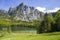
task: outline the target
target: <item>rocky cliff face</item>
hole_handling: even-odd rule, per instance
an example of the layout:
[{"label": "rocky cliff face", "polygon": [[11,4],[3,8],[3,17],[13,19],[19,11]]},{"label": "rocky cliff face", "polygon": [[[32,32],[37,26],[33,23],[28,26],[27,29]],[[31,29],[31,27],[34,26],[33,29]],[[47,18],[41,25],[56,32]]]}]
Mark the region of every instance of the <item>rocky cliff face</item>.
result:
[{"label": "rocky cliff face", "polygon": [[3,18],[9,17],[8,16],[8,12],[4,10],[0,10],[0,18],[4,17]]},{"label": "rocky cliff face", "polygon": [[32,20],[39,20],[43,19],[44,13],[39,11],[33,7],[29,7],[25,5],[22,3],[15,8],[10,8],[8,12],[11,17],[12,15],[14,19],[19,20],[29,21]]}]

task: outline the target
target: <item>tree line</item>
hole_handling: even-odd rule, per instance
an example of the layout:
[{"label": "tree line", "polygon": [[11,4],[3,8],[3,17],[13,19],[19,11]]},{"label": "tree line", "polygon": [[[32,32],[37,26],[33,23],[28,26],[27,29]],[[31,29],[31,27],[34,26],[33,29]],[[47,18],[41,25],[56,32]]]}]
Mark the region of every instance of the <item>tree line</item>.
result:
[{"label": "tree line", "polygon": [[[9,32],[9,34],[12,30],[12,28],[14,28],[17,27],[15,28],[20,27],[25,27],[36,28],[37,29],[37,33],[46,33],[51,32],[60,31],[60,10],[58,11],[57,11],[55,16],[52,16],[52,13],[45,13],[44,18],[44,19],[40,21],[41,20],[36,21],[38,20],[33,20],[28,22],[26,21],[20,21],[22,20],[17,21],[12,19],[7,20],[9,19],[0,18],[0,31],[4,30],[3,29],[3,28],[7,28],[7,32]],[[17,28],[16,30],[18,30]],[[15,29],[13,29],[13,30],[14,30]]]},{"label": "tree line", "polygon": [[38,29],[38,33],[46,33],[51,32],[60,31],[60,10],[58,11],[57,11],[55,16],[52,16],[52,13],[47,13],[44,15],[44,19],[41,23],[39,28]]}]

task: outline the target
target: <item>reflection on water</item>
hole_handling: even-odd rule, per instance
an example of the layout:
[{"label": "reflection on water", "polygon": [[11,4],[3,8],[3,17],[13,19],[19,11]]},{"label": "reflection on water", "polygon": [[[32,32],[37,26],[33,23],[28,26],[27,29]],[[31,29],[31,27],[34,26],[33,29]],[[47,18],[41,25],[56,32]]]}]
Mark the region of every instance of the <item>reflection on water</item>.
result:
[{"label": "reflection on water", "polygon": [[18,31],[12,31],[15,33],[19,33],[26,34],[24,33],[32,34],[36,34],[37,32],[37,30],[22,30]]}]

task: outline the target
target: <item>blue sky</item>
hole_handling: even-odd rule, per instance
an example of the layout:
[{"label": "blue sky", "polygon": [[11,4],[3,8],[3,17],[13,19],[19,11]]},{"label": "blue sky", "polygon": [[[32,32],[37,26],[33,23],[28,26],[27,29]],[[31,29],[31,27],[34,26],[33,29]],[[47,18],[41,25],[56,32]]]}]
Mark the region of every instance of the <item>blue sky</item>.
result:
[{"label": "blue sky", "polygon": [[[18,6],[22,1],[25,5],[32,6],[38,9],[42,9],[49,10],[60,9],[60,0],[0,0],[0,9],[8,10],[10,7],[15,7]],[[40,7],[41,8],[39,8],[39,7]]]}]

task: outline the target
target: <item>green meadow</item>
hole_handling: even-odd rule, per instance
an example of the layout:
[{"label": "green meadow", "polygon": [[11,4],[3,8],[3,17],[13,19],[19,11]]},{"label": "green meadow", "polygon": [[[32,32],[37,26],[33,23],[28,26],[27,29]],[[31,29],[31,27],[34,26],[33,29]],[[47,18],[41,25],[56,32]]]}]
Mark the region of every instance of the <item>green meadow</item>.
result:
[{"label": "green meadow", "polygon": [[6,33],[3,37],[0,37],[0,40],[60,40],[60,32],[54,32],[52,33],[46,33],[38,34],[34,34],[22,33],[9,33],[11,34]]}]

